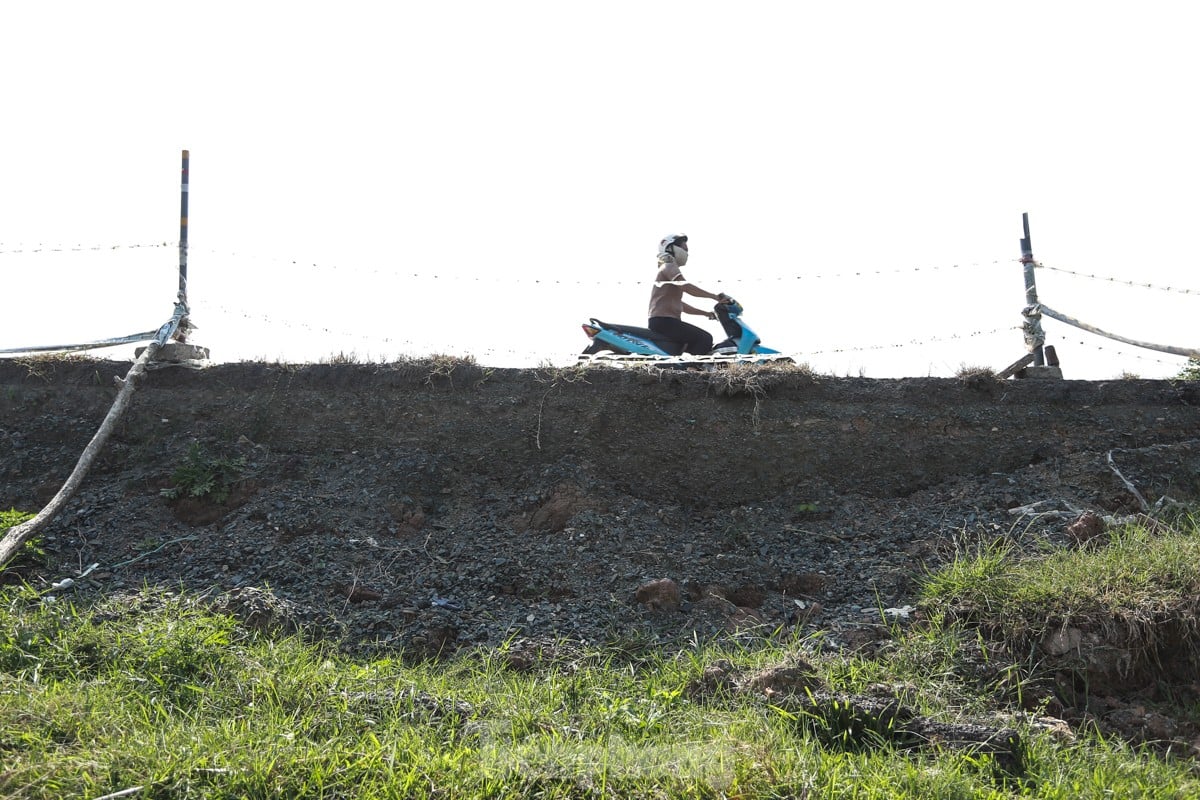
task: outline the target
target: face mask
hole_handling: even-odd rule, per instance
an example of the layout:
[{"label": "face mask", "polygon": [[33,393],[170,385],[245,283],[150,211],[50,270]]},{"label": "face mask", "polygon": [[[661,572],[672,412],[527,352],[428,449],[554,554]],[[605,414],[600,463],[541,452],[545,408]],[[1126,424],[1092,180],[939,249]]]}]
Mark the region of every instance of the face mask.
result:
[{"label": "face mask", "polygon": [[688,250],[675,246],[670,248],[674,256],[676,264],[681,267],[687,264],[688,256]]}]

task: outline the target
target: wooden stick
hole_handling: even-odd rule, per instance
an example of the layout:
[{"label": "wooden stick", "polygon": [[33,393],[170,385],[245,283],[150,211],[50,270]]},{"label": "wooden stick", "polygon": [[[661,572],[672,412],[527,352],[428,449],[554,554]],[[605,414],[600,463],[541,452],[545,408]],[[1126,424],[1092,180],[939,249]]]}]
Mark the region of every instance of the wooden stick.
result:
[{"label": "wooden stick", "polygon": [[32,519],[11,528],[0,541],[0,570],[16,556],[23,544],[49,523],[77,491],[95,459],[129,404],[136,381],[144,372],[147,365],[161,345],[156,341],[149,344],[127,373],[113,404],[96,433],[83,452],[70,476],[50,502]]},{"label": "wooden stick", "polygon": [[1029,353],[1016,361],[997,374],[997,378],[1001,379],[1005,379],[1013,375],[1021,369],[1032,363],[1035,359],[1034,353]]},{"label": "wooden stick", "polygon": [[1125,478],[1115,464],[1113,457],[1113,451],[1110,450],[1107,455],[1107,461],[1110,468],[1117,476],[1128,490],[1135,496],[1139,503],[1142,511],[1148,511],[1150,507],[1148,502],[1133,484]]}]

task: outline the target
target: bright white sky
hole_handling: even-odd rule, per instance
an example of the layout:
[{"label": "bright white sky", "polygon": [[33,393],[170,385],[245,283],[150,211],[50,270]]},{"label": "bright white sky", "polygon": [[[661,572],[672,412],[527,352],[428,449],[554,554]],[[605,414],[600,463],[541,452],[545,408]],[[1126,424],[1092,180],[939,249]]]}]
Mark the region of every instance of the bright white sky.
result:
[{"label": "bright white sky", "polygon": [[[177,283],[180,155],[191,151],[189,292],[196,343],[211,347],[214,360],[320,361],[342,353],[365,361],[434,353],[469,354],[491,365],[569,364],[587,343],[579,326],[590,317],[642,325],[658,241],[667,232],[690,234],[689,279],[738,298],[763,341],[828,374],[876,377],[952,375],[963,366],[1002,368],[1022,355],[1021,213],[1029,212],[1035,257],[1048,267],[1191,291],[1162,291],[1038,270],[1039,297],[1046,305],[1128,338],[1199,348],[1200,129],[1195,100],[1200,61],[1195,3],[903,2],[395,2],[112,2],[9,3],[0,26],[0,74],[4,75],[0,192],[0,349],[93,340],[153,330],[171,315]],[[1070,378],[1174,375],[1187,359],[1122,345],[1046,319],[1044,327]]]}]

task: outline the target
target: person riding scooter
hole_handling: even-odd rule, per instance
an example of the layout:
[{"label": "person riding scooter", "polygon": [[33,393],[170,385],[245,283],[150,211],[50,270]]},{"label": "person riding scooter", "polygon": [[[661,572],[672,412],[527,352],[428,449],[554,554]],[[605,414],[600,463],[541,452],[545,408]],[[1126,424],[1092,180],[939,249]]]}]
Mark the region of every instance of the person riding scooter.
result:
[{"label": "person riding scooter", "polygon": [[648,312],[648,329],[671,340],[682,344],[685,352],[695,355],[707,355],[713,348],[713,336],[706,331],[681,319],[682,314],[687,313],[717,319],[717,313],[696,308],[683,301],[683,293],[724,303],[730,300],[726,294],[714,294],[686,281],[679,269],[686,264],[688,256],[688,237],[683,234],[671,234],[660,241],[658,256],[658,271],[650,296]]}]

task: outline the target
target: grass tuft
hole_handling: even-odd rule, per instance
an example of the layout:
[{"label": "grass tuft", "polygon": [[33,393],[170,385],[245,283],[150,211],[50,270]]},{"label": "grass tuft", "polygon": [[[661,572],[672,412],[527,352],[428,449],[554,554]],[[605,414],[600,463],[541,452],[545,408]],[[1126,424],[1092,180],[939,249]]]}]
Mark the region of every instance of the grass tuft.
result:
[{"label": "grass tuft", "polygon": [[1194,605],[1200,592],[1200,525],[1189,516],[1170,526],[1127,525],[1113,529],[1105,545],[1093,548],[1057,549],[1025,558],[1010,540],[1000,539],[962,547],[949,566],[923,581],[923,604],[933,612],[974,619],[986,616],[989,624],[1015,638],[1028,632],[1043,633],[1052,625],[1082,619],[1124,619],[1134,623],[1144,616],[1149,630],[1165,613]]}]

